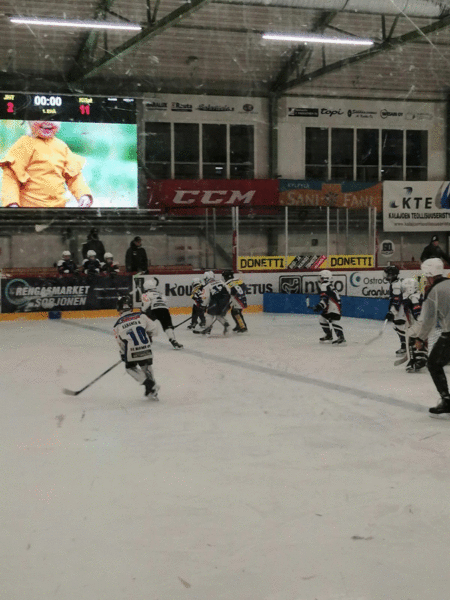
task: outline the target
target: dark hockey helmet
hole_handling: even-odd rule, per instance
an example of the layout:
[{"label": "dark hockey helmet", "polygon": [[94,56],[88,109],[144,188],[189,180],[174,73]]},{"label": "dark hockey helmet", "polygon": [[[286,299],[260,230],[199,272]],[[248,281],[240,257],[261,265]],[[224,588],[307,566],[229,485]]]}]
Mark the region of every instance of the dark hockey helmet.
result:
[{"label": "dark hockey helmet", "polygon": [[391,265],[384,268],[385,276],[388,281],[391,282],[395,281],[398,277],[400,272],[398,267],[394,265]]},{"label": "dark hockey helmet", "polygon": [[127,311],[131,311],[133,307],[133,304],[132,299],[130,295],[126,295],[118,298],[117,305],[117,310],[119,313]]},{"label": "dark hockey helmet", "polygon": [[234,278],[234,274],[232,270],[228,269],[229,270],[225,270],[222,272],[222,276],[225,281],[228,281]]}]

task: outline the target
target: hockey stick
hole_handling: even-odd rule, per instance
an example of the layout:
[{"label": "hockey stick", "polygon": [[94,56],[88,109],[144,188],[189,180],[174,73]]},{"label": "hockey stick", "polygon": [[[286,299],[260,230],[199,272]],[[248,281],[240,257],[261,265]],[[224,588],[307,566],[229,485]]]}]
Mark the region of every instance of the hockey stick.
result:
[{"label": "hockey stick", "polygon": [[191,317],[190,315],[187,319],[178,324],[173,327],[173,329],[174,329],[182,325],[191,319]]},{"label": "hockey stick", "polygon": [[63,393],[67,395],[74,396],[76,396],[91,386],[97,381],[117,366],[124,361],[120,360],[114,364],[101,374],[92,381],[78,391],[72,391],[65,388],[63,389]]},{"label": "hockey stick", "polygon": [[383,324],[380,330],[376,336],[366,342],[365,345],[369,345],[371,344],[382,336],[386,328],[387,324],[389,321],[386,319]]}]

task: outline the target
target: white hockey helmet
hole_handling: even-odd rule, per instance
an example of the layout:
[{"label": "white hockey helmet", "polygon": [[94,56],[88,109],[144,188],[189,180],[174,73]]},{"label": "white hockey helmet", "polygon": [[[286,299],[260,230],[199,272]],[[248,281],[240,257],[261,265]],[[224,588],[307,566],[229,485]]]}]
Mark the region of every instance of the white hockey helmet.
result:
[{"label": "white hockey helmet", "polygon": [[88,258],[92,257],[96,257],[96,252],[94,250],[90,250],[87,252],[87,256]]},{"label": "white hockey helmet", "polygon": [[215,279],[215,275],[213,271],[206,271],[204,274],[204,279],[205,283],[207,283]]},{"label": "white hockey helmet", "polygon": [[67,250],[66,250],[62,252],[62,258],[66,260],[71,258],[71,252]]},{"label": "white hockey helmet", "polygon": [[407,278],[402,281],[401,286],[402,292],[405,297],[409,297],[413,294],[418,292],[419,288],[417,280],[413,278]]},{"label": "white hockey helmet", "polygon": [[144,291],[148,290],[152,290],[156,289],[158,284],[156,280],[153,278],[149,278],[144,281],[143,286]]},{"label": "white hockey helmet", "polygon": [[109,252],[107,252],[104,254],[104,258],[105,260],[109,259],[113,259],[113,254]]},{"label": "white hockey helmet", "polygon": [[331,271],[327,270],[323,270],[320,274],[320,279],[321,283],[330,283],[332,280],[332,276],[333,278]]},{"label": "white hockey helmet", "polygon": [[422,273],[427,277],[431,277],[442,276],[444,273],[444,264],[442,260],[438,258],[431,258],[424,261],[421,266]]},{"label": "white hockey helmet", "polygon": [[193,278],[192,282],[192,286],[194,287],[200,285],[201,283],[201,279],[197,277],[195,278]]}]

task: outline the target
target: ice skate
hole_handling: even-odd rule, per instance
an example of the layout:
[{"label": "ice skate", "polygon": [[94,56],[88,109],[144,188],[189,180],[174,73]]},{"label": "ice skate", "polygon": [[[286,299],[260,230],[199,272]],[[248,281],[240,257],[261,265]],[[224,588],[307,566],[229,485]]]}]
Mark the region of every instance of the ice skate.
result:
[{"label": "ice skate", "polygon": [[210,334],[211,332],[212,327],[208,327],[203,329],[198,330],[194,330],[194,333],[197,334],[202,334],[207,335],[205,334]]},{"label": "ice skate", "polygon": [[320,338],[319,341],[321,342],[325,342],[332,341],[332,339],[333,339],[331,334],[326,334],[326,335]]},{"label": "ice skate", "polygon": [[193,330],[195,328],[195,324],[191,323],[187,326],[188,331],[189,330]]},{"label": "ice skate", "polygon": [[249,330],[245,327],[246,328],[238,329],[237,328],[236,333],[243,333],[248,331]]},{"label": "ice skate", "polygon": [[172,345],[175,350],[179,350],[179,349],[183,348],[183,344],[182,346],[177,340],[174,339],[170,340],[170,341]]},{"label": "ice skate", "polygon": [[147,380],[144,383],[145,389],[144,397],[147,399],[157,401],[159,400],[157,393],[160,388],[160,385],[155,385],[153,381]]},{"label": "ice skate", "polygon": [[341,345],[346,343],[346,341],[344,337],[343,336],[339,336],[337,339],[332,342],[332,345]]},{"label": "ice skate", "polygon": [[450,396],[442,396],[441,398],[441,402],[435,407],[429,408],[429,412],[431,416],[448,415],[450,414]]},{"label": "ice skate", "polygon": [[394,353],[398,356],[401,356],[406,354],[407,350],[406,349],[406,344],[404,343],[402,343],[400,349],[399,349]]},{"label": "ice skate", "polygon": [[223,335],[226,335],[230,326],[228,322],[225,322],[224,326]]}]

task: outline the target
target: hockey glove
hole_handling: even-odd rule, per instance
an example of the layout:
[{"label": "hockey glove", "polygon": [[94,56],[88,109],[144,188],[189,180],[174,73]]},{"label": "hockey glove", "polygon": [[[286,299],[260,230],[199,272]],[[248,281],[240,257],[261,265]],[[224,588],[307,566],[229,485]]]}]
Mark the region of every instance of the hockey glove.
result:
[{"label": "hockey glove", "polygon": [[316,313],[322,312],[323,308],[321,304],[318,304],[314,306],[313,305],[312,310]]},{"label": "hockey glove", "polygon": [[84,195],[80,197],[78,201],[78,204],[80,208],[90,208],[93,202],[93,198],[87,195]]},{"label": "hockey glove", "polygon": [[126,362],[126,358],[125,354],[121,354],[120,356],[122,361],[125,362]]},{"label": "hockey glove", "polygon": [[395,317],[394,318],[394,314],[390,312],[389,311],[386,315],[385,320],[391,322],[393,322]]}]

